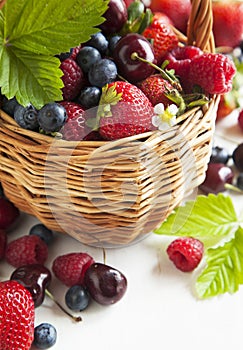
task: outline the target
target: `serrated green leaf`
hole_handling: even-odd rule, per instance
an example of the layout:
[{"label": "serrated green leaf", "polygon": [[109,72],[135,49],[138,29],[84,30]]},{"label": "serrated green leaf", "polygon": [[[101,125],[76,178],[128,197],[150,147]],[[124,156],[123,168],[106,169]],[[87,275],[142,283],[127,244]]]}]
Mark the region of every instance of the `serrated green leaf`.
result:
[{"label": "serrated green leaf", "polygon": [[199,298],[207,298],[228,292],[233,293],[239,289],[239,285],[243,283],[243,229],[239,226],[234,237],[223,245],[216,248],[207,249],[206,260],[207,265],[206,267],[196,281],[196,291]]},{"label": "serrated green leaf", "polygon": [[233,233],[238,228],[239,223],[231,198],[220,193],[219,195],[209,194],[208,196],[198,195],[195,201],[189,201],[183,206],[178,207],[159,228],[154,231],[157,234],[183,236],[190,236],[201,239],[203,241],[214,241]]},{"label": "serrated green leaf", "polygon": [[5,23],[4,38],[8,44],[22,50],[28,51],[40,54],[56,55],[62,52],[69,51],[70,48],[88,40],[90,36],[98,31],[96,27],[104,21],[103,15],[107,8],[107,1],[101,0],[66,0],[60,4],[60,0],[49,0],[48,2],[36,0],[8,0],[3,9],[3,13],[5,17]]},{"label": "serrated green leaf", "polygon": [[62,99],[61,89],[63,85],[61,77],[63,73],[60,69],[60,61],[53,56],[68,51],[72,48],[89,39],[91,35],[98,31],[97,26],[105,20],[102,16],[108,7],[108,0],[67,0],[61,3],[57,0],[40,1],[34,0],[8,0],[3,8],[0,12],[0,68],[0,82],[1,92],[8,98],[16,97],[19,103],[26,105],[31,102],[37,108],[41,108],[46,102],[58,101]]}]

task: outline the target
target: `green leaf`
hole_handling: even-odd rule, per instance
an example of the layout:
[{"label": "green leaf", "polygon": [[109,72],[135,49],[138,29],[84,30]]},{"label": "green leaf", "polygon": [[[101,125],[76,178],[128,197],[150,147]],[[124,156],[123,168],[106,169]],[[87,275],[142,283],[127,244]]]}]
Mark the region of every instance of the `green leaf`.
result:
[{"label": "green leaf", "polygon": [[211,243],[211,245],[223,237],[235,232],[239,225],[239,221],[237,218],[231,198],[220,193],[219,195],[209,194],[208,196],[198,195],[195,201],[189,201],[183,206],[178,207],[159,228],[154,231],[157,234],[166,235],[187,236],[191,236],[199,239],[208,244]]},{"label": "green leaf", "polygon": [[207,266],[198,278],[196,282],[196,289],[197,295],[201,298],[206,298],[211,297],[228,292],[233,293],[239,289],[239,285],[243,283],[243,230],[240,226],[235,233],[235,237],[221,246],[209,249],[206,254],[206,258]]},{"label": "green leaf", "polygon": [[91,35],[99,31],[96,27],[104,21],[103,15],[108,7],[108,0],[67,0],[61,3],[57,0],[40,1],[38,0],[8,0],[0,12],[0,68],[0,85],[2,93],[8,98],[16,97],[19,103],[26,105],[31,102],[37,109],[47,102],[58,101],[62,99],[61,89],[63,85],[61,77],[63,72],[59,69],[60,61],[54,56],[63,52],[67,52],[72,48],[89,39]]}]

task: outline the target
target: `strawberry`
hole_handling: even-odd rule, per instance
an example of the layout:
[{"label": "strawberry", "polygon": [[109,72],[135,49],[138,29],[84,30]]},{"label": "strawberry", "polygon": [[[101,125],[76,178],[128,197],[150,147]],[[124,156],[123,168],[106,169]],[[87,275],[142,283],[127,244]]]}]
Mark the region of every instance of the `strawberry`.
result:
[{"label": "strawberry", "polygon": [[202,242],[194,238],[188,237],[182,237],[178,238],[171,242],[167,249],[167,253],[170,259],[175,265],[179,269],[184,272],[189,272],[194,270],[198,265],[203,257],[204,247]]},{"label": "strawberry", "polygon": [[187,25],[187,24],[191,10],[191,1],[189,0],[151,0],[151,2],[149,6],[153,13],[154,12],[160,11],[162,12],[168,16],[172,21],[174,23],[175,27],[184,33],[186,33]]},{"label": "strawberry", "polygon": [[73,100],[77,97],[80,92],[82,88],[86,84],[86,80],[82,71],[78,64],[77,65],[76,61],[71,58],[68,58],[61,62],[60,69],[62,70],[63,74],[62,79],[64,86],[62,89],[63,97],[64,100],[68,100],[69,101]]},{"label": "strawberry", "polygon": [[34,264],[44,264],[48,256],[48,249],[47,245],[39,236],[33,235],[26,235],[18,238],[12,241],[7,245],[5,255],[7,262],[11,265],[15,267],[19,267],[23,265]]},{"label": "strawberry", "polygon": [[34,338],[34,319],[35,315],[34,310],[34,303],[30,292],[22,285],[15,281],[5,281],[0,283],[0,350],[29,350]]},{"label": "strawberry", "polygon": [[110,140],[114,140],[146,132],[153,129],[152,121],[153,111],[153,107],[151,103],[144,93],[136,86],[130,83],[122,81],[119,81],[105,85],[103,88],[97,115],[97,122],[101,136],[105,139]]},{"label": "strawberry", "polygon": [[217,111],[217,118],[216,120],[218,121],[229,115],[231,112],[237,108],[237,104],[235,100],[230,98],[231,97],[227,95],[229,94],[222,94],[220,97],[220,99]]},{"label": "strawberry", "polygon": [[158,65],[161,65],[164,56],[167,51],[172,49],[178,45],[178,38],[177,36],[172,29],[171,26],[161,21],[156,20],[153,22],[144,30],[143,35],[145,38],[151,42],[154,52],[155,57]]},{"label": "strawberry", "polygon": [[243,31],[243,3],[240,1],[233,1],[226,0],[222,1],[212,1],[213,17],[213,30],[215,41],[216,46],[218,47],[220,46],[235,47],[239,45],[242,39]]},{"label": "strawberry", "polygon": [[163,103],[166,108],[171,102],[171,100],[165,95],[170,93],[173,89],[174,90],[171,84],[166,80],[159,74],[155,74],[150,76],[144,80],[140,82],[136,85],[140,88],[150,101],[154,107],[157,103]]},{"label": "strawberry", "polygon": [[75,102],[67,101],[61,101],[60,103],[65,109],[67,114],[67,118],[66,122],[67,122],[71,119],[76,118],[84,113],[84,108],[80,105]]},{"label": "strawberry", "polygon": [[14,204],[4,197],[0,197],[0,229],[9,229],[12,225],[17,219],[19,217],[20,213],[18,209]]},{"label": "strawberry", "polygon": [[0,260],[4,258],[5,254],[5,251],[7,243],[7,235],[5,230],[0,229]]},{"label": "strawberry", "polygon": [[73,252],[75,253],[70,253],[58,256],[53,262],[52,266],[52,270],[55,276],[63,283],[67,286],[82,285],[85,273],[89,266],[94,263],[94,260],[89,254],[81,252]]},{"label": "strawberry", "polygon": [[232,60],[228,57],[226,55],[220,54],[204,53],[204,54],[194,57],[191,61],[188,79],[191,85],[197,85],[201,87],[206,93],[213,94],[224,94],[228,92],[232,89],[232,80],[236,72],[235,66]]}]

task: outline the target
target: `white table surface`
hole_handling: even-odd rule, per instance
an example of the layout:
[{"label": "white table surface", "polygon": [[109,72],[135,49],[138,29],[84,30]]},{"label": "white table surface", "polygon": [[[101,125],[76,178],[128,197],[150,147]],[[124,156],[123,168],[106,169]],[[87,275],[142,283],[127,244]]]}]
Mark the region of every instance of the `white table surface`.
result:
[{"label": "white table surface", "polygon": [[[122,300],[111,306],[101,306],[94,302],[82,313],[83,321],[77,324],[59,310],[49,298],[45,298],[44,304],[36,309],[36,325],[43,322],[50,322],[56,327],[58,334],[57,343],[50,349],[57,350],[74,349],[103,350],[146,349],[195,350],[214,349],[219,350],[242,349],[243,305],[243,287],[236,293],[232,295],[227,294],[202,301],[196,299],[192,292],[195,279],[195,273],[184,273],[177,270],[167,257],[165,250],[171,238],[151,234],[148,238],[132,246],[119,249],[107,249],[106,254],[106,263],[120,270],[126,275],[128,282],[128,289]],[[96,261],[103,262],[103,253],[101,249],[83,245],[67,235],[55,234],[55,241],[49,248],[49,257],[46,266],[51,267],[52,262],[56,256],[70,252],[84,251],[93,256]],[[233,114],[216,124],[217,144],[225,145],[231,151],[237,143],[243,142],[243,133],[237,125],[237,113]],[[39,221],[22,213],[18,227],[9,235],[9,241],[29,232],[30,227]],[[65,306],[64,297],[67,288],[53,278],[50,289],[58,300]],[[1,279],[8,278],[13,270],[6,262],[0,262],[0,273]],[[230,194],[238,212],[243,210],[243,196]],[[231,139],[235,144],[222,138],[222,134]]]}]

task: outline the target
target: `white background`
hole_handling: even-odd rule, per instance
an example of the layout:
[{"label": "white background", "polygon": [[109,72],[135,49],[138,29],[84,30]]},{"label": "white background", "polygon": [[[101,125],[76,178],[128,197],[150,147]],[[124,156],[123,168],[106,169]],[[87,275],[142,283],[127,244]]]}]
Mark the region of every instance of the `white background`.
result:
[{"label": "white background", "polygon": [[[118,249],[107,249],[106,254],[106,263],[120,270],[126,275],[128,282],[128,289],[123,299],[113,306],[102,306],[93,302],[82,314],[83,321],[79,323],[74,322],[60,310],[50,299],[46,298],[43,304],[36,309],[36,325],[43,322],[50,322],[57,328],[58,336],[56,345],[52,347],[53,350],[78,349],[96,350],[165,349],[175,350],[182,349],[192,350],[217,349],[223,350],[234,349],[242,349],[243,305],[243,286],[233,295],[227,294],[203,301],[197,300],[193,292],[193,288],[197,271],[193,273],[185,273],[178,271],[169,260],[165,251],[168,244],[173,238],[163,237],[151,233],[149,237],[132,246]],[[49,248],[49,257],[46,265],[50,268],[55,257],[62,254],[81,251],[89,253],[97,261],[103,262],[103,253],[101,249],[88,247],[63,234],[55,234],[55,241]],[[237,113],[234,113],[216,125],[216,144],[225,145],[231,152],[238,142],[243,142],[243,133],[237,125]],[[28,233],[30,228],[39,221],[22,213],[16,228],[9,235],[9,241]],[[65,306],[64,297],[67,288],[53,277],[50,289],[57,299]],[[14,269],[5,262],[0,262],[0,280],[8,279]],[[230,193],[238,214],[243,210],[243,195]],[[226,141],[225,137],[233,139]]]}]

